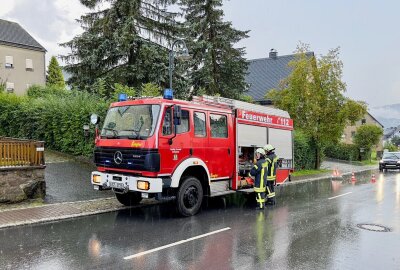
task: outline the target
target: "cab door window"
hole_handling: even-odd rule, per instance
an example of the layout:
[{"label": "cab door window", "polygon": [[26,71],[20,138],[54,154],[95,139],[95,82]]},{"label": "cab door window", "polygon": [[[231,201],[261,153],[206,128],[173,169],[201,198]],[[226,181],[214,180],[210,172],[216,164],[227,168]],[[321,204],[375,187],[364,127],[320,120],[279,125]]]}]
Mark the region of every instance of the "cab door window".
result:
[{"label": "cab door window", "polygon": [[206,117],[205,113],[198,112],[194,112],[194,128],[195,136],[198,137],[206,137]]},{"label": "cab door window", "polygon": [[162,130],[162,134],[165,135],[171,135],[172,133],[172,108],[170,107],[168,108],[167,108],[164,116]]},{"label": "cab door window", "polygon": [[214,138],[228,138],[227,118],[225,115],[211,114],[210,115],[210,121],[211,137]]},{"label": "cab door window", "polygon": [[189,131],[189,111],[185,110],[181,110],[181,121],[180,125],[177,125],[177,134],[184,133]]}]

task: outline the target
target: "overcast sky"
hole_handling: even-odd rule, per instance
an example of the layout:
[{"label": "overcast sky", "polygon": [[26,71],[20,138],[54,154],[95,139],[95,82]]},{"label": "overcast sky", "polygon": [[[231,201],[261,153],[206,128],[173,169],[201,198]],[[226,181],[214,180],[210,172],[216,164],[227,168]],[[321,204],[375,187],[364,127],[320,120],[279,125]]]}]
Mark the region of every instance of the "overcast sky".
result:
[{"label": "overcast sky", "polygon": [[[389,104],[400,103],[400,15],[400,1],[378,0],[333,0],[329,1],[313,0],[281,0],[277,1],[265,0],[232,0],[224,2],[224,9],[226,20],[232,21],[234,27],[243,30],[251,30],[249,38],[238,44],[247,48],[247,59],[267,57],[270,48],[275,48],[279,55],[291,54],[295,49],[299,41],[310,44],[313,51],[317,54],[326,54],[329,49],[340,46],[340,57],[344,64],[344,80],[347,84],[347,95],[352,98],[366,101],[371,107]],[[58,43],[68,41],[75,35],[81,33],[80,26],[75,20],[88,10],[82,7],[78,0],[0,0],[0,18],[18,22],[47,49],[47,60],[52,55],[58,55],[66,53],[65,49],[59,47]]]}]

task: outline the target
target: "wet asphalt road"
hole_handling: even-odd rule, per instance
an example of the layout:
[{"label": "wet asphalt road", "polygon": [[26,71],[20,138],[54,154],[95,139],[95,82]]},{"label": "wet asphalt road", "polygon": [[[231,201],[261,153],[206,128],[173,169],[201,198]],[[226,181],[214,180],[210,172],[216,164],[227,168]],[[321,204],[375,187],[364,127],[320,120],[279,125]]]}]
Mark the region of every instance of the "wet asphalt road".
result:
[{"label": "wet asphalt road", "polygon": [[68,202],[86,200],[109,197],[113,197],[114,195],[111,191],[99,192],[94,190],[90,182],[91,172],[97,169],[95,167],[85,163],[69,161],[68,162],[52,163],[46,165],[45,175],[46,187],[46,194],[45,201],[49,203]]},{"label": "wet asphalt road", "polygon": [[[261,212],[253,210],[254,204],[237,195],[212,200],[209,206],[196,216],[189,218],[178,218],[173,213],[173,207],[169,205],[146,206],[128,210],[53,223],[0,230],[0,268],[9,269],[400,269],[400,173],[390,172],[377,176],[377,181],[371,184],[369,172],[355,183],[347,181],[319,181],[287,186],[279,188],[278,205]],[[389,227],[392,232],[377,232],[362,230],[356,226],[361,223],[372,223]],[[125,261],[125,257],[173,243],[170,247],[131,259]],[[214,234],[182,243],[176,242],[211,232]]]}]

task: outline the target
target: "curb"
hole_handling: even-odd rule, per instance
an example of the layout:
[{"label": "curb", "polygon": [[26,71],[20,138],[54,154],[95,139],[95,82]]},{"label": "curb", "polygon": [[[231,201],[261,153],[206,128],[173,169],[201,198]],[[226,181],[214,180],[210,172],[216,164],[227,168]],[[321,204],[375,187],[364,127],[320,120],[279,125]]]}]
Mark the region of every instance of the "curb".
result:
[{"label": "curb", "polygon": [[[67,214],[58,216],[48,217],[37,219],[28,219],[23,221],[17,222],[13,222],[2,224],[0,224],[0,229],[1,229],[25,225],[39,224],[49,222],[64,220],[80,217],[112,212],[127,209],[131,209],[158,204],[160,202],[152,201],[147,201],[147,202],[134,206],[125,206],[121,205],[110,207],[105,209],[97,210],[82,210],[82,212],[74,214]],[[67,202],[52,204],[20,208],[10,209],[0,211],[0,214],[8,212],[14,212],[12,211],[31,209],[44,208],[48,207],[49,208],[53,206],[68,205],[68,204],[73,205],[83,205],[87,202],[89,204],[95,202],[104,202],[109,201],[114,199],[114,196],[109,198],[89,200],[87,201]]]}]

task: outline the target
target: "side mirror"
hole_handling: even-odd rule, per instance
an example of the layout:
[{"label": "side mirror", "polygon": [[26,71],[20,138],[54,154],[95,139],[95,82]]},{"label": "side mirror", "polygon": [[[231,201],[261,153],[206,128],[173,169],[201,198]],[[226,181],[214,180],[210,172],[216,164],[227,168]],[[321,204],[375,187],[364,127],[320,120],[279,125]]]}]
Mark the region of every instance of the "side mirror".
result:
[{"label": "side mirror", "polygon": [[174,105],[174,125],[180,125],[181,123],[181,118],[182,114],[181,110],[181,106],[177,105]]},{"label": "side mirror", "polygon": [[93,125],[97,125],[100,121],[100,117],[96,114],[92,114],[90,118],[90,121]]}]

